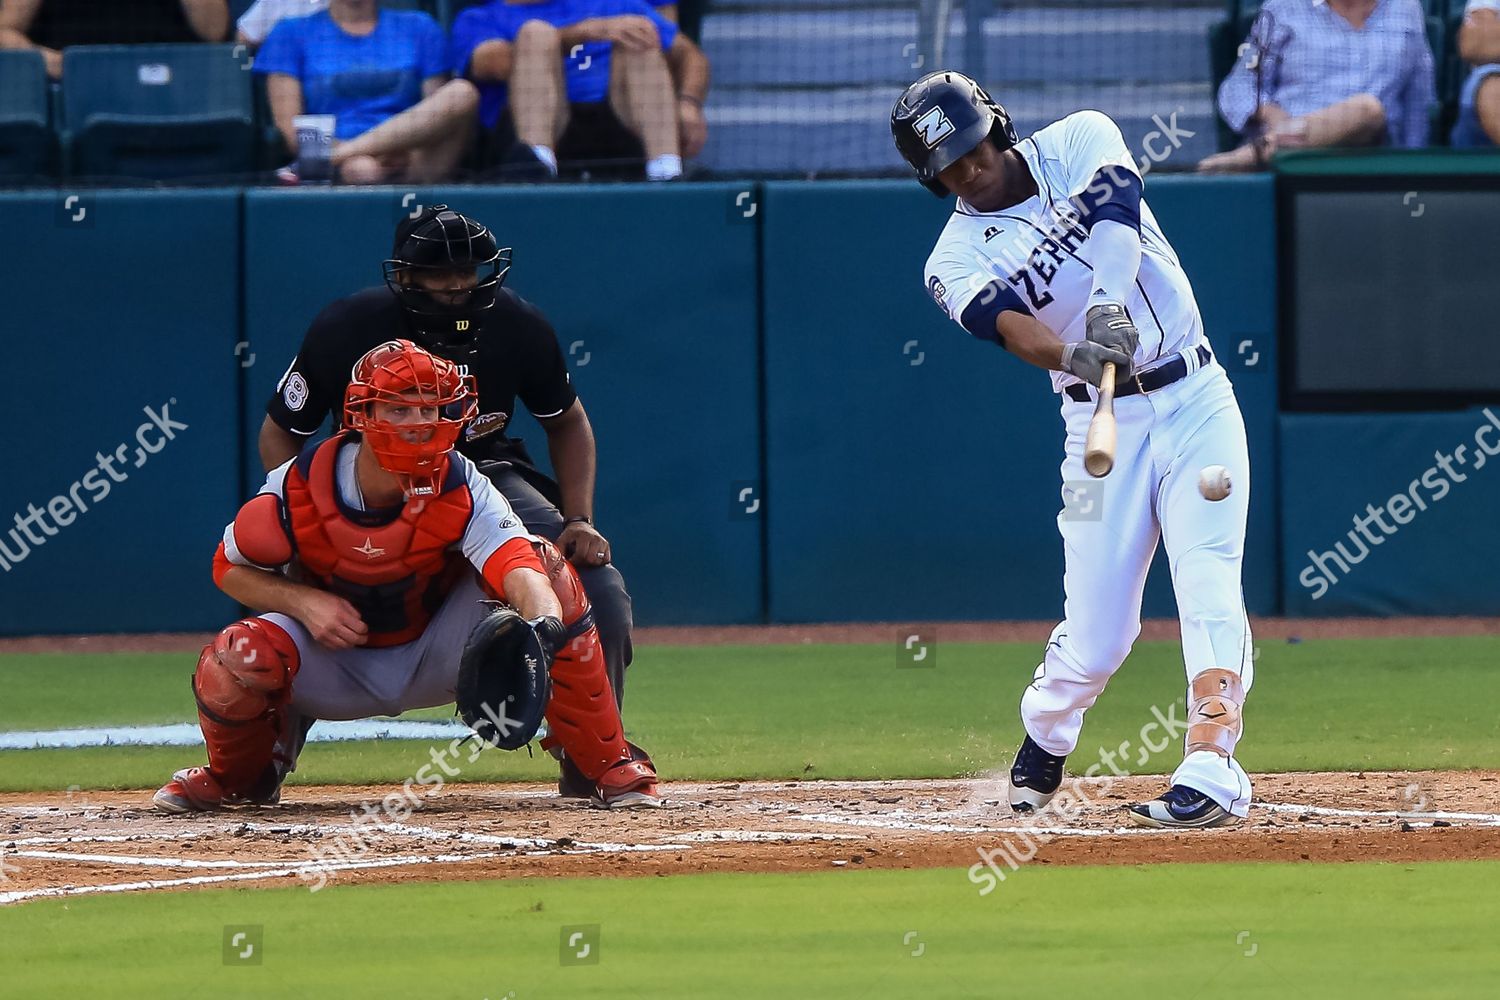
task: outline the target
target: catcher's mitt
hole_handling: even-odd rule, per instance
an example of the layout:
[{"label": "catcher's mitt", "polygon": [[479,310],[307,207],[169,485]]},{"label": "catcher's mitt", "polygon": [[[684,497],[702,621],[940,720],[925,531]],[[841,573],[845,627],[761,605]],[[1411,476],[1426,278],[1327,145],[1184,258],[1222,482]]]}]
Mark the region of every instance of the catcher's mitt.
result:
[{"label": "catcher's mitt", "polygon": [[563,630],[560,620],[540,618],[534,627],[508,606],[497,606],[477,624],[469,638],[462,657],[455,692],[458,715],[481,738],[500,749],[517,750],[527,745],[540,727],[550,695],[550,668],[555,647],[553,638]]}]

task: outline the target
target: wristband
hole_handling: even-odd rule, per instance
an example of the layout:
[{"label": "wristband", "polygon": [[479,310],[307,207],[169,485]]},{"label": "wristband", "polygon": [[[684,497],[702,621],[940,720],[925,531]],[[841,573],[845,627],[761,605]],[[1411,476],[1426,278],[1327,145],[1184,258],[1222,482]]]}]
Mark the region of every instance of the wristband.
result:
[{"label": "wristband", "polygon": [[563,522],[565,527],[570,524],[577,523],[585,523],[592,527],[593,523],[592,517],[587,515],[578,515],[576,516],[566,517]]}]

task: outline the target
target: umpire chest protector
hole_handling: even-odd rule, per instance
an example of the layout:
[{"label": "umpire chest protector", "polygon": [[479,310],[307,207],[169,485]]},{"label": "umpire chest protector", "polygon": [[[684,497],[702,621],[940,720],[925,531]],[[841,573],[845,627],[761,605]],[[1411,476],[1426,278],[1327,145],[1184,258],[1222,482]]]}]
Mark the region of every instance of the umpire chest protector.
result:
[{"label": "umpire chest protector", "polygon": [[344,504],[335,479],[339,449],[351,436],[341,434],[303,452],[288,471],[285,482],[286,508],[296,548],[296,560],[307,581],[347,599],[358,610],[369,629],[368,647],[400,645],[419,636],[456,582],[471,569],[461,553],[454,548],[463,536],[472,511],[472,498],[459,466],[449,460],[437,497],[409,499],[398,511],[363,512]]}]

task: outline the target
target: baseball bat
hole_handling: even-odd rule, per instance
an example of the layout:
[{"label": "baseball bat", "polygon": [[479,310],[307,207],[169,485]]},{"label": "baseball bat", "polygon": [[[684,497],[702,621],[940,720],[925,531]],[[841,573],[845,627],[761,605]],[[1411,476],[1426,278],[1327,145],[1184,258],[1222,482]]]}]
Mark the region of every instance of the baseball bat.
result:
[{"label": "baseball bat", "polygon": [[1094,478],[1104,477],[1112,470],[1116,447],[1116,422],[1113,407],[1115,388],[1116,367],[1114,363],[1104,363],[1096,408],[1087,432],[1084,459],[1085,470]]}]

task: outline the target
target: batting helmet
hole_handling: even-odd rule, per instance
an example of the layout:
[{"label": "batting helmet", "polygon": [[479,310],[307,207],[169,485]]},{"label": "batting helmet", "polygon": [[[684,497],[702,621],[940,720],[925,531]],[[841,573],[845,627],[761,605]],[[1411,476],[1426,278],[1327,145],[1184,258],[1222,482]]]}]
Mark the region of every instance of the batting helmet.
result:
[{"label": "batting helmet", "polygon": [[948,189],[936,178],[940,172],[976,148],[987,139],[1003,152],[1017,143],[1018,139],[1010,114],[972,79],[955,71],[940,71],[925,76],[909,86],[892,109],[891,129],[897,147],[905,160],[916,170],[919,180],[938,197],[948,196]]},{"label": "batting helmet", "polygon": [[[385,282],[422,329],[437,328],[441,344],[460,346],[471,340],[478,315],[492,307],[511,265],[512,248],[500,248],[490,230],[479,222],[442,204],[423,210],[415,219],[403,217],[396,230],[392,257],[383,263]],[[435,297],[411,279],[417,272],[450,272],[474,270],[479,278],[462,301],[450,304]]]}]

